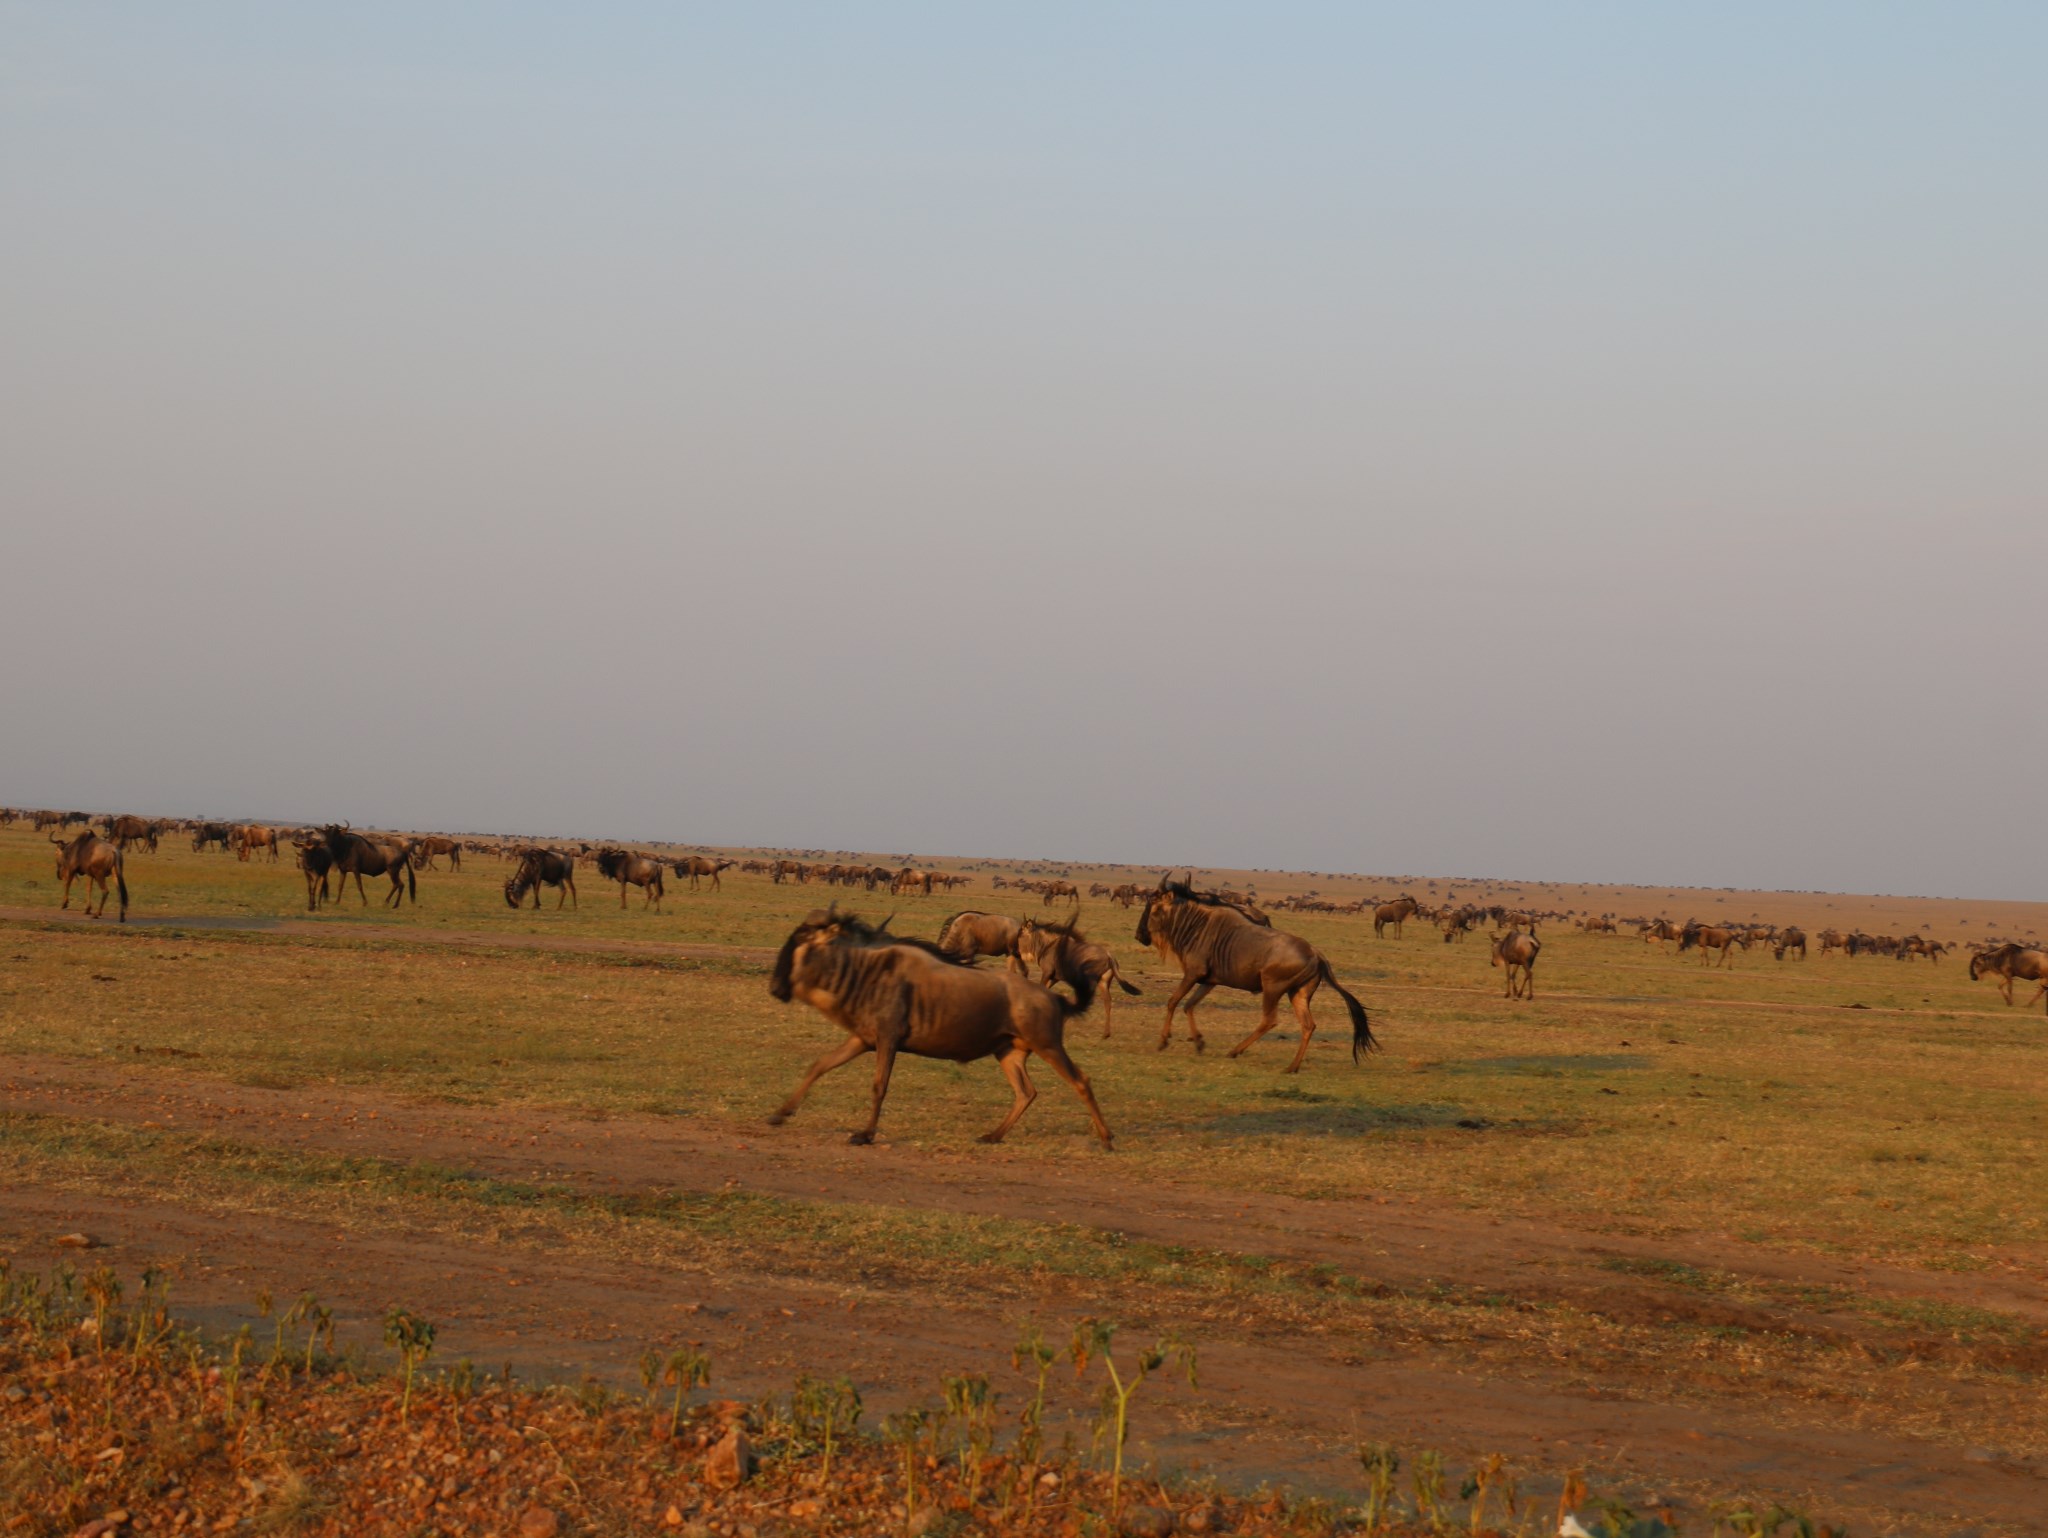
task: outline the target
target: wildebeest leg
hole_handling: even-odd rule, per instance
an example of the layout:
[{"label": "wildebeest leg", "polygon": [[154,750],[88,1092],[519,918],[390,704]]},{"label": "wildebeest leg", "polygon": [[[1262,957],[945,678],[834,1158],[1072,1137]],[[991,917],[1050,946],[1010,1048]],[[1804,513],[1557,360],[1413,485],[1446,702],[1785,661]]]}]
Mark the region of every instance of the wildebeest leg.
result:
[{"label": "wildebeest leg", "polygon": [[1533,1000],[1533,961],[1524,967],[1524,984],[1523,997]]},{"label": "wildebeest leg", "polygon": [[1206,1044],[1195,1017],[1195,1008],[1214,990],[1214,982],[1204,981],[1196,985],[1183,1004],[1182,1012],[1192,1040],[1198,1052],[1206,1051]]},{"label": "wildebeest leg", "polygon": [[1113,1005],[1110,988],[1106,986],[1100,989],[1103,1003],[1104,1021],[1101,1039],[1110,1039],[1113,1033]]},{"label": "wildebeest leg", "polygon": [[858,1036],[849,1036],[846,1041],[817,1059],[789,1097],[769,1118],[769,1125],[781,1125],[795,1112],[818,1079],[825,1074],[846,1064],[869,1050],[867,1044]]},{"label": "wildebeest leg", "polygon": [[62,901],[60,905],[60,911],[68,909],[70,895],[72,884],[76,877],[75,873],[66,876]]},{"label": "wildebeest leg", "polygon": [[1261,1017],[1258,1026],[1226,1055],[1231,1058],[1239,1056],[1277,1025],[1277,1010],[1280,992],[1269,987],[1261,990]]},{"label": "wildebeest leg", "polygon": [[1300,1032],[1299,1044],[1295,1055],[1287,1070],[1290,1074],[1300,1072],[1316,1028],[1311,1009],[1311,999],[1317,984],[1312,982],[1295,992],[1292,1001]]},{"label": "wildebeest leg", "polygon": [[1113,1137],[1101,1113],[1088,1079],[1073,1062],[1060,1042],[1054,1041],[1033,1048],[1055,1073],[1076,1090],[1085,1105],[1095,1131],[1105,1150],[1113,1149]]},{"label": "wildebeest leg", "polygon": [[1020,1041],[998,1059],[999,1066],[1013,1088],[1014,1096],[1013,1105],[998,1125],[980,1138],[981,1142],[991,1144],[1000,1142],[1035,1100],[1037,1093],[1028,1076],[1027,1067],[1030,1050]]},{"label": "wildebeest leg", "polygon": [[1184,974],[1183,978],[1170,995],[1166,1005],[1166,1013],[1158,1044],[1158,1050],[1165,1050],[1170,1044],[1172,1018],[1182,999],[1194,986],[1193,976]]},{"label": "wildebeest leg", "polygon": [[886,1097],[899,1044],[899,1036],[896,1031],[886,1028],[880,1032],[874,1049],[877,1059],[875,1068],[870,1119],[866,1127],[852,1134],[848,1142],[863,1147],[872,1144],[878,1129],[881,1110]]}]

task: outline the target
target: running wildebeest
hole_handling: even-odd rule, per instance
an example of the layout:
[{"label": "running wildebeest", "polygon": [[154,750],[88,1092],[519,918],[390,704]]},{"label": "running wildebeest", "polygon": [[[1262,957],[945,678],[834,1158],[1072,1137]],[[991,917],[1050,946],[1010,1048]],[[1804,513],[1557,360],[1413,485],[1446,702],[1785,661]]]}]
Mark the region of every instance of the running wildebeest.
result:
[{"label": "running wildebeest", "polygon": [[[99,837],[88,828],[67,842],[54,835],[47,835],[57,848],[56,875],[65,888],[59,910],[67,909],[73,881],[83,876],[87,883],[84,910],[89,917],[102,917],[108,900],[110,884],[119,894],[118,922],[124,923],[129,900],[124,873],[124,855],[120,847]],[[100,890],[99,910],[93,909],[92,894],[95,887]]]},{"label": "running wildebeest", "polygon": [[1077,968],[1091,976],[1104,1006],[1103,1039],[1111,1037],[1113,1026],[1113,993],[1102,985],[1112,983],[1128,995],[1137,996],[1143,991],[1123,978],[1109,949],[1087,939],[1076,930],[1077,918],[1060,925],[1028,918],[1021,925],[1015,943],[1015,958],[1027,969],[1036,966],[1040,984],[1048,987],[1065,970]]},{"label": "running wildebeest", "polygon": [[565,900],[579,907],[574,880],[575,856],[535,847],[522,851],[517,871],[505,882],[504,891],[508,905],[516,909],[530,890],[533,897],[533,906],[537,911],[541,905],[540,889],[544,884],[558,887],[558,912]]},{"label": "running wildebeest", "polygon": [[[672,869],[677,878],[688,878],[689,890],[699,890],[700,880],[708,880],[712,890],[722,890],[720,872],[737,864],[736,860],[694,856],[688,856],[674,861]],[[844,867],[836,866],[826,873],[832,884],[839,884],[844,878]]]},{"label": "running wildebeest", "polygon": [[1193,1014],[1196,1006],[1218,985],[1261,994],[1262,1014],[1259,1026],[1228,1054],[1235,1058],[1276,1026],[1279,999],[1289,997],[1301,1029],[1300,1044],[1287,1072],[1299,1071],[1316,1028],[1309,1003],[1322,982],[1328,981],[1345,1001],[1354,1027],[1353,1058],[1377,1047],[1364,1005],[1338,982],[1326,958],[1304,939],[1274,930],[1258,909],[1225,904],[1214,894],[1198,893],[1191,884],[1162,877],[1160,887],[1148,897],[1136,931],[1136,940],[1182,966],[1183,977],[1169,999],[1158,1048],[1169,1046],[1173,1013],[1185,997],[1188,1031],[1199,1052],[1206,1047]]},{"label": "running wildebeest", "polygon": [[1520,997],[1533,998],[1533,968],[1539,956],[1542,942],[1533,934],[1525,934],[1515,929],[1503,934],[1495,934],[1490,965],[1505,968],[1507,985],[1504,996],[1511,999]]},{"label": "running wildebeest", "polygon": [[394,839],[380,840],[353,831],[349,823],[339,825],[322,825],[319,833],[331,857],[338,884],[337,902],[352,875],[355,879],[361,905],[367,906],[362,877],[386,875],[391,883],[384,905],[396,908],[404,898],[416,902],[416,882],[407,841]]},{"label": "running wildebeest", "polygon": [[627,906],[627,886],[636,884],[643,889],[643,908],[653,905],[658,912],[664,895],[663,863],[648,856],[608,847],[596,853],[595,862],[601,876],[620,883],[620,900],[622,909]]},{"label": "running wildebeest", "polygon": [[1974,954],[1969,965],[1969,978],[1974,981],[1988,975],[1998,978],[2000,990],[2008,1007],[2014,1003],[2013,988],[2015,981],[2033,981],[2041,985],[2027,1007],[2048,994],[2048,951],[2007,941],[1991,950]]},{"label": "running wildebeest", "polygon": [[1084,1013],[1093,1000],[1094,982],[1084,971],[1070,967],[1059,975],[1075,992],[1072,1001],[1018,974],[963,967],[926,942],[896,937],[834,909],[812,911],[790,934],[777,957],[770,982],[770,995],[783,1002],[799,998],[848,1031],[849,1040],[816,1059],[795,1090],[768,1120],[778,1126],[796,1111],[819,1077],[871,1051],[877,1056],[868,1124],[849,1138],[856,1145],[872,1144],[898,1053],[967,1063],[994,1056],[1014,1091],[1013,1106],[982,1142],[1000,1142],[1037,1097],[1026,1068],[1034,1053],[1078,1092],[1105,1150],[1114,1145],[1087,1078],[1064,1049],[1064,1024]]},{"label": "running wildebeest", "polygon": [[1021,925],[1018,919],[971,910],[952,915],[939,928],[937,948],[952,960],[972,965],[982,956],[1007,956],[1012,970],[1022,970],[1016,948]]},{"label": "running wildebeest", "polygon": [[1397,939],[1401,936],[1405,919],[1419,911],[1420,904],[1412,896],[1404,895],[1397,900],[1377,905],[1374,911],[1374,932],[1376,937],[1382,937],[1386,928],[1391,925]]}]

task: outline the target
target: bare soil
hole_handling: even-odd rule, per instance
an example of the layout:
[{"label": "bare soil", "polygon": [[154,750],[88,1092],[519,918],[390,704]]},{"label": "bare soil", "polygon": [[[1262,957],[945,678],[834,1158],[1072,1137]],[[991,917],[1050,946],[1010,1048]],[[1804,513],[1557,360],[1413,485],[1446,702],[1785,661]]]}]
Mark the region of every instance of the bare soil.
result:
[{"label": "bare soil", "polygon": [[[1322,1263],[1403,1292],[1442,1283],[1558,1302],[1625,1322],[1681,1319],[1897,1353],[1902,1339],[1859,1315],[1742,1304],[1614,1268],[1616,1260],[1706,1268],[1767,1282],[1944,1301],[2048,1321],[2048,1272],[2030,1256],[1997,1271],[1941,1275],[1754,1249],[1727,1237],[1599,1234],[1408,1204],[1363,1191],[1350,1200],[1241,1199],[1193,1184],[1134,1180],[1110,1157],[1095,1171],[1049,1171],[1024,1159],[967,1164],[938,1149],[849,1148],[827,1128],[780,1129],[745,1139],[673,1119],[424,1103],[324,1085],[271,1091],[150,1069],[32,1057],[0,1057],[0,1111],[221,1133],[245,1144],[431,1163],[508,1180],[546,1179],[605,1192],[742,1190],[809,1201],[871,1204],[1093,1226],[1150,1242]],[[943,1374],[1002,1362],[1019,1324],[1014,1307],[977,1300],[971,1287],[908,1302],[864,1283],[859,1256],[847,1256],[845,1280],[688,1271],[628,1254],[596,1258],[515,1243],[465,1242],[421,1226],[365,1234],[327,1221],[211,1211],[142,1188],[119,1196],[48,1188],[0,1190],[0,1255],[45,1265],[58,1235],[85,1232],[120,1266],[173,1262],[178,1311],[225,1327],[253,1317],[255,1293],[314,1291],[334,1307],[345,1337],[372,1338],[383,1310],[400,1303],[441,1325],[440,1356],[550,1376],[636,1383],[639,1353],[655,1341],[699,1341],[718,1363],[720,1392],[745,1395],[785,1388],[798,1372],[852,1374],[878,1410],[929,1396]],[[1684,1499],[1689,1491],[1759,1489],[1867,1530],[1940,1533],[2038,1531],[2042,1472],[2002,1453],[1819,1419],[1810,1406],[1717,1402],[1690,1385],[1684,1361],[1662,1374],[1604,1362],[1519,1359],[1514,1369],[1302,1330],[1248,1313],[1220,1338],[1205,1326],[1201,1391],[1163,1396],[1138,1438],[1161,1464],[1332,1490],[1356,1490],[1356,1469],[1341,1449],[1366,1440],[1440,1448],[1456,1458],[1498,1452],[1552,1470],[1586,1463],[1611,1485]],[[1904,1342],[1910,1357],[2038,1353],[1932,1334]],[[1040,1301],[1047,1320],[1116,1307],[1049,1278]]]}]

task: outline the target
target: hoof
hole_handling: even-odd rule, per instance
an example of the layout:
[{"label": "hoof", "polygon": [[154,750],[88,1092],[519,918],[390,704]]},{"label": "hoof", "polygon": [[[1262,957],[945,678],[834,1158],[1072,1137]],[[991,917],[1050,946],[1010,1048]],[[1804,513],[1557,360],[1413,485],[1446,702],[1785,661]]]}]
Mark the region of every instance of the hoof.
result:
[{"label": "hoof", "polygon": [[767,1126],[778,1127],[784,1124],[788,1118],[788,1112],[778,1111],[767,1118]]},{"label": "hoof", "polygon": [[1194,1038],[1194,1046],[1197,1053],[1200,1054],[1206,1051],[1206,1039],[1198,1036]]},{"label": "hoof", "polygon": [[1170,1037],[1162,1037],[1157,1044],[1157,1050],[1162,1051],[1167,1050],[1171,1044]]},{"label": "hoof", "polygon": [[984,1144],[999,1144],[1003,1139],[1003,1133],[993,1131],[981,1135],[977,1141]]},{"label": "hoof", "polygon": [[874,1138],[874,1133],[862,1131],[850,1135],[848,1140],[851,1145],[858,1146],[867,1146],[872,1145]]}]

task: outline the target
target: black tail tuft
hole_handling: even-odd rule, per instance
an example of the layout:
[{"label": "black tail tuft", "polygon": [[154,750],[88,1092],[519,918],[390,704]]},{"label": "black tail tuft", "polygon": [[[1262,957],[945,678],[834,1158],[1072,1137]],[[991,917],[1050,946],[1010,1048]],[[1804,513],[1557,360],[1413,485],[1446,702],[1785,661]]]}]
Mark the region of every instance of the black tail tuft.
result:
[{"label": "black tail tuft", "polygon": [[1072,946],[1060,945],[1055,953],[1058,980],[1066,982],[1073,990],[1074,1000],[1070,1003],[1056,993],[1054,997],[1060,999],[1061,1017],[1066,1020],[1077,1018],[1085,1014],[1092,1005],[1097,989],[1096,979],[1078,963]]},{"label": "black tail tuft", "polygon": [[1321,976],[1343,999],[1349,1012],[1354,1030],[1353,1051],[1354,1063],[1358,1062],[1362,1054],[1381,1050],[1381,1044],[1372,1033],[1367,1012],[1361,1001],[1337,980],[1326,958],[1321,961]]}]

